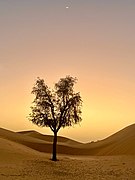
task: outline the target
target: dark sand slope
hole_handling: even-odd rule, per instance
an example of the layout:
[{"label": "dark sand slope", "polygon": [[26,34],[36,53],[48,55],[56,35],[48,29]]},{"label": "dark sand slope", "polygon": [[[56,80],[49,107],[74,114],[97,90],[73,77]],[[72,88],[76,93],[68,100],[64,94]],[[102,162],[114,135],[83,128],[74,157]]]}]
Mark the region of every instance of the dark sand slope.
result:
[{"label": "dark sand slope", "polygon": [[[18,133],[32,137],[43,140],[49,142],[53,142],[53,136],[49,135],[44,135],[35,131],[20,131],[22,132],[18,132]],[[83,144],[74,140],[69,139],[69,138],[58,136],[58,143],[62,144],[66,144],[67,146],[67,144],[75,146],[78,145]]]}]

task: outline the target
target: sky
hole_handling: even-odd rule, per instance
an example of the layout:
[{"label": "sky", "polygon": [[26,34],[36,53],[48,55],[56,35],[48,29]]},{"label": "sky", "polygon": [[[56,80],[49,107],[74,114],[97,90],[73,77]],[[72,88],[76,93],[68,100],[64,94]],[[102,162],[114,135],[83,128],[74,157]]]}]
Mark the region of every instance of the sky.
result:
[{"label": "sky", "polygon": [[75,86],[75,90],[81,94],[83,100],[82,115],[82,123],[73,127],[61,129],[58,135],[65,136],[83,142],[88,142],[103,139],[123,128],[134,123],[135,119],[135,35],[135,1],[133,0],[22,0],[0,0],[0,92],[0,127],[15,131],[28,130],[32,129],[45,134],[52,134],[51,130],[47,128],[40,128],[30,122],[27,117],[31,111],[30,107],[34,98],[31,92],[37,77],[43,78],[48,85],[53,89],[54,83],[58,82],[60,78],[70,75],[77,78],[78,82]]}]

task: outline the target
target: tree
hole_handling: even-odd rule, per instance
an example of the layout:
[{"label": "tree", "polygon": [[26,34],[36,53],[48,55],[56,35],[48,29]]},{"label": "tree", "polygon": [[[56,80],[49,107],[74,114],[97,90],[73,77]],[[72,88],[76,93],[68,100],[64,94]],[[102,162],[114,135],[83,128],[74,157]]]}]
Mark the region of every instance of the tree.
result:
[{"label": "tree", "polygon": [[82,100],[79,92],[77,93],[74,92],[74,84],[76,83],[77,79],[70,76],[66,76],[65,78],[61,78],[54,86],[54,89],[52,90],[46,85],[43,79],[37,78],[36,82],[33,88],[32,92],[35,96],[33,103],[34,104],[31,108],[32,112],[29,116],[29,120],[33,122],[35,124],[42,127],[50,127],[54,134],[53,143],[53,147],[52,160],[55,161],[57,160],[56,153],[57,138],[57,134],[61,127],[62,128],[63,128],[67,126],[71,126],[78,123],[82,120],[81,115],[82,111],[81,113]]}]

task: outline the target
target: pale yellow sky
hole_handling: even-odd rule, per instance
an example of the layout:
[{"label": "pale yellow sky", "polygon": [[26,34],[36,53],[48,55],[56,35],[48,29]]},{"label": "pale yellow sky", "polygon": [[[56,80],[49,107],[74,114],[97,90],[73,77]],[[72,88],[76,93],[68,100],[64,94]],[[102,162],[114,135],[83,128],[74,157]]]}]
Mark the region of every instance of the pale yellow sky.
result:
[{"label": "pale yellow sky", "polygon": [[[30,94],[36,78],[38,76],[45,79],[45,82],[51,87],[62,77],[69,75],[79,78],[76,87],[76,91],[80,91],[83,99],[83,120],[80,125],[73,127],[60,130],[59,135],[66,136],[81,141],[86,142],[94,140],[102,139],[130,124],[134,123],[135,117],[134,109],[135,105],[135,73],[134,69],[135,65],[135,26],[134,22],[135,16],[135,2],[131,0],[127,1],[123,0],[117,1],[114,0],[110,1],[105,0],[101,1],[74,0],[74,1],[48,0],[44,1],[40,0],[28,0],[19,1],[15,0],[11,1],[0,1],[0,21],[1,25],[0,38],[0,75],[1,79],[0,96],[1,101],[0,106],[1,111],[0,124],[1,127],[13,130],[26,130],[33,129],[46,134],[52,134],[48,128],[38,128],[26,119],[30,111],[30,107],[34,97]],[[65,6],[69,6],[68,10]]]}]

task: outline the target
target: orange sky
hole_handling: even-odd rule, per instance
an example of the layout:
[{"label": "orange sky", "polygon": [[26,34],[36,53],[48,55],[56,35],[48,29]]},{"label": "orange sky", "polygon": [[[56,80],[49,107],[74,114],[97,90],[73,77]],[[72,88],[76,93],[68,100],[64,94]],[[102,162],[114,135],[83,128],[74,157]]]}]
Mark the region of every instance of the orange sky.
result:
[{"label": "orange sky", "polygon": [[[124,127],[130,124],[134,123],[135,115],[134,106],[135,108],[135,73],[134,69],[135,65],[135,25],[134,21],[135,17],[135,2],[131,0],[127,1],[126,0],[112,1],[105,0],[101,1],[73,0],[75,1],[48,0],[44,1],[40,0],[25,0],[21,1],[13,0],[12,2],[8,1],[0,1],[0,22],[1,26],[0,35],[0,75],[1,79],[0,96],[1,101],[0,106],[1,111],[0,126],[12,130],[23,130],[34,129],[46,134],[51,134],[50,130],[46,128],[38,128],[26,119],[30,111],[31,103],[34,97],[31,94],[32,87],[37,76],[44,78],[46,83],[51,87],[62,77],[69,75],[79,78],[76,86],[76,90],[81,92],[83,103],[83,120],[81,124],[73,128],[66,128],[60,131],[58,135],[63,135],[81,141],[85,142],[104,138]],[[68,10],[65,6],[69,6]]]}]

